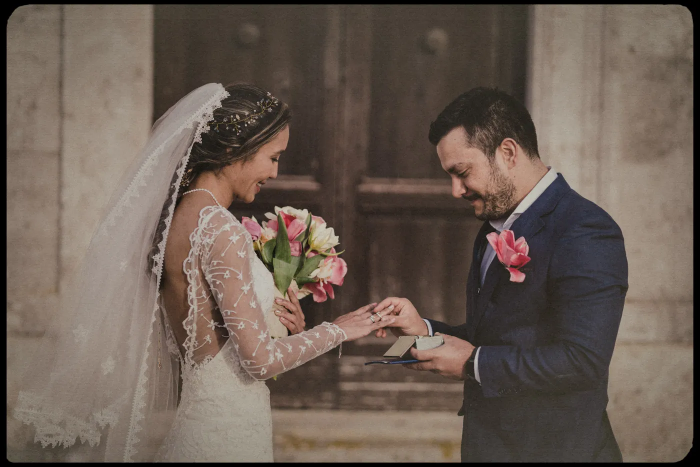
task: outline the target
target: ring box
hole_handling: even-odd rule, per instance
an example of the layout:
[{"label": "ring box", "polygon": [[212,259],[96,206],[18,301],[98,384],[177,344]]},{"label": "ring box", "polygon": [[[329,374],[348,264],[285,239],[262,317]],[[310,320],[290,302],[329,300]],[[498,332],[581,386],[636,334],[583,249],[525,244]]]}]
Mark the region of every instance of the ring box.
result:
[{"label": "ring box", "polygon": [[429,350],[440,346],[444,344],[443,336],[400,336],[396,342],[385,352],[383,356],[388,359],[384,360],[373,361],[365,363],[365,365],[375,363],[393,364],[404,363],[414,363],[419,361],[414,359],[408,360],[401,360],[409,351],[413,346],[418,350]]}]

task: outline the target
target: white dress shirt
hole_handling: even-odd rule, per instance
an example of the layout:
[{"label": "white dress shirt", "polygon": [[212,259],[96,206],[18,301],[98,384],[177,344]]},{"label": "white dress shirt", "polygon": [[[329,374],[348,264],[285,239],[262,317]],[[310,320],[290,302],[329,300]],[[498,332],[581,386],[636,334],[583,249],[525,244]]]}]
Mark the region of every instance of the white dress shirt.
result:
[{"label": "white dress shirt", "polygon": [[[548,171],[518,205],[511,215],[506,220],[500,219],[489,221],[492,227],[499,231],[510,228],[515,221],[532,205],[557,177],[557,172],[553,168],[548,166]],[[485,250],[480,269],[481,283],[483,284],[487,271],[496,254],[489,242]],[[480,384],[480,379],[478,369],[478,360],[480,347],[478,348],[474,364],[475,378]],[[433,336],[433,331],[429,321],[424,319],[428,328],[429,335]]]}]

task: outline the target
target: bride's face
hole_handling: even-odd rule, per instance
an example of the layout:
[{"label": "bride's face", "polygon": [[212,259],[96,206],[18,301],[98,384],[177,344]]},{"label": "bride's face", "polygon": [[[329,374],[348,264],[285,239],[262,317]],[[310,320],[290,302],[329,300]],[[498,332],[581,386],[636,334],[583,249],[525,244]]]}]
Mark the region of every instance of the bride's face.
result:
[{"label": "bride's face", "polygon": [[260,148],[255,154],[252,159],[245,163],[237,162],[223,169],[224,176],[228,179],[235,198],[247,203],[252,202],[257,194],[268,179],[277,177],[280,156],[287,147],[289,138],[289,125],[282,129],[274,138]]}]

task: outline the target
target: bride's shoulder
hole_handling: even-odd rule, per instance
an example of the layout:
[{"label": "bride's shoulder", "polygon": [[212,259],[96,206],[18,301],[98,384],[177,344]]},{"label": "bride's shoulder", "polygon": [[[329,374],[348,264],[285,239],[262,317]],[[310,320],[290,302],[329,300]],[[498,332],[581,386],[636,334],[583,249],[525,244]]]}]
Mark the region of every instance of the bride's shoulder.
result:
[{"label": "bride's shoulder", "polygon": [[238,228],[244,229],[240,223],[230,211],[218,205],[204,205],[194,202],[186,202],[183,200],[177,207],[174,213],[171,228],[172,231],[180,231],[188,234],[202,234],[215,235],[224,230],[228,230]]},{"label": "bride's shoulder", "polygon": [[213,205],[211,206],[207,206],[201,209],[199,217],[199,226],[201,230],[216,234],[217,234],[223,231],[238,230],[244,231],[245,230],[240,221],[227,209],[217,205]]}]

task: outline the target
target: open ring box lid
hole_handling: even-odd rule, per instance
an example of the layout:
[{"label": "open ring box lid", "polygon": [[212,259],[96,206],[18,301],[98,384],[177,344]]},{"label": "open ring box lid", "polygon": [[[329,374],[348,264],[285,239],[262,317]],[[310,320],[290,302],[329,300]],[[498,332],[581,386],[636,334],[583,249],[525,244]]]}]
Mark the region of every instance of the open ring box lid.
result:
[{"label": "open ring box lid", "polygon": [[391,364],[410,363],[419,362],[412,358],[409,353],[408,358],[404,358],[409,352],[410,348],[414,347],[418,350],[428,350],[438,347],[444,343],[442,336],[400,336],[398,339],[384,354],[385,359],[365,363],[365,365],[375,363]]}]

